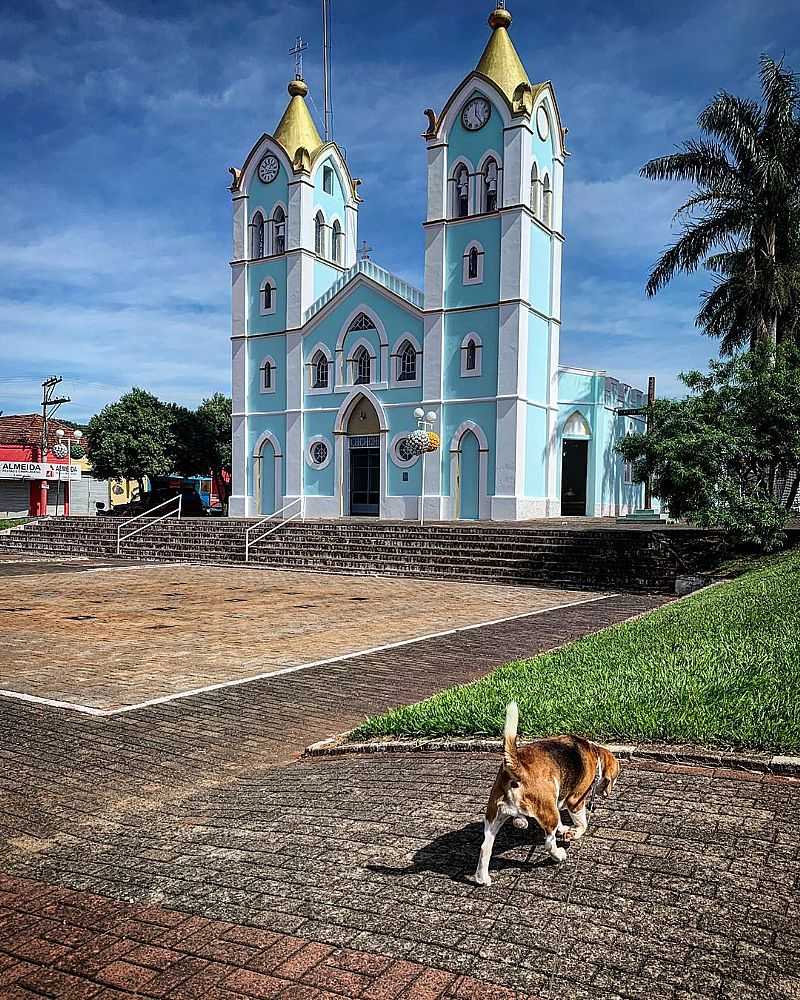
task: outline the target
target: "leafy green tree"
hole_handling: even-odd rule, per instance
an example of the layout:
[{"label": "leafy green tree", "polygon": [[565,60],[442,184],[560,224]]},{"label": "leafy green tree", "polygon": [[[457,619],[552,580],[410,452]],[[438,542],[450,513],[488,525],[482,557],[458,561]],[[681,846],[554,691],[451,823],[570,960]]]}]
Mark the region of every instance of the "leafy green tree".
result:
[{"label": "leafy green tree", "polygon": [[708,335],[721,337],[721,353],[730,354],[742,347],[775,344],[796,337],[800,328],[800,88],[797,76],[765,55],[761,59],[761,103],[722,92],[699,114],[698,125],[706,138],[684,142],[677,152],[651,160],[641,168],[641,175],[649,179],[688,182],[695,188],[676,214],[682,225],[678,240],[661,255],[650,275],[645,291],[652,297],[678,274],[694,272],[702,263],[714,276],[714,288],[704,293],[697,323]]},{"label": "leafy green tree", "polygon": [[138,482],[140,495],[144,493],[144,477],[166,475],[173,471],[175,444],[173,429],[173,418],[170,408],[147,391],[135,387],[116,402],[108,405],[90,420],[87,432],[90,457],[94,471],[101,478],[131,479]]},{"label": "leafy green tree", "polygon": [[711,361],[709,374],[694,371],[680,376],[691,392],[687,399],[656,401],[650,433],[629,435],[616,449],[632,464],[637,482],[650,475],[654,494],[665,503],[671,515],[703,527],[724,529],[733,543],[753,546],[769,551],[782,545],[789,512],[800,492],[800,349],[790,342],[776,352],[763,347],[726,361]]},{"label": "leafy green tree", "polygon": [[214,477],[222,504],[226,505],[230,495],[231,485],[232,450],[232,400],[221,393],[215,393],[201,403],[196,412],[200,424],[205,445],[206,466]]}]

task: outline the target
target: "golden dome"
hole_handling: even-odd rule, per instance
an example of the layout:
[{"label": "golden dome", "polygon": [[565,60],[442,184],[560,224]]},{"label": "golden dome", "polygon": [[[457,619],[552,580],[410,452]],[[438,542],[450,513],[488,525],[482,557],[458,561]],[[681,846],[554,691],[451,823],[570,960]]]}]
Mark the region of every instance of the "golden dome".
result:
[{"label": "golden dome", "polygon": [[309,89],[303,79],[294,79],[287,85],[291,99],[274,133],[274,139],[281,144],[293,162],[299,149],[305,149],[311,156],[322,145],[322,141],[305,101]]},{"label": "golden dome", "polygon": [[475,70],[494,82],[512,104],[518,86],[523,83],[530,87],[530,80],[509,36],[508,31],[512,18],[508,9],[497,7],[489,17],[489,24],[493,31]]}]

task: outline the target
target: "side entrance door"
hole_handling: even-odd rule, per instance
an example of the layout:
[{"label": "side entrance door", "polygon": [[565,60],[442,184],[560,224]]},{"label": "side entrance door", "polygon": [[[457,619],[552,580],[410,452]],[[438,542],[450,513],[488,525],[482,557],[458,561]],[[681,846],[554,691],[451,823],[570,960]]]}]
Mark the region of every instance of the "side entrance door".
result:
[{"label": "side entrance door", "polygon": [[350,514],[354,516],[379,516],[380,508],[380,448],[376,447],[350,448]]},{"label": "side entrance door", "polygon": [[564,439],[562,445],[561,506],[561,513],[566,516],[586,516],[588,453],[588,441],[577,439]]}]

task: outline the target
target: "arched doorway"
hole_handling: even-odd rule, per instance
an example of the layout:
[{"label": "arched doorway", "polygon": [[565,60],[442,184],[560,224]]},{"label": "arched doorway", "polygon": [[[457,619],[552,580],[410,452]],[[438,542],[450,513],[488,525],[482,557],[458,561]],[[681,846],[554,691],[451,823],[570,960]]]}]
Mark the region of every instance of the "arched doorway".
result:
[{"label": "arched doorway", "polygon": [[468,430],[463,433],[460,439],[457,455],[456,474],[456,518],[478,520],[480,515],[480,447],[478,439],[472,431]]},{"label": "arched doorway", "polygon": [[565,516],[587,516],[587,494],[589,443],[591,436],[591,430],[585,418],[577,410],[569,417],[564,426],[562,437],[561,500],[561,513]]},{"label": "arched doorway", "polygon": [[354,403],[346,425],[348,461],[348,513],[353,516],[380,516],[381,473],[380,422],[374,406],[368,398],[360,396]]},{"label": "arched doorway", "polygon": [[278,440],[269,432],[265,432],[258,441],[254,450],[254,464],[255,486],[254,491],[258,514],[265,516],[276,512],[281,507],[282,487],[282,454]]}]

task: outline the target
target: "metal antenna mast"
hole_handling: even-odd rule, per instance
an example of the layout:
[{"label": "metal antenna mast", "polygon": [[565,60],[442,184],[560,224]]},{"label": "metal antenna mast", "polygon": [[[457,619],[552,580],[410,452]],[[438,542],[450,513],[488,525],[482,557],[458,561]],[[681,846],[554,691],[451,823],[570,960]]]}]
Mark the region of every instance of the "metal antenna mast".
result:
[{"label": "metal antenna mast", "polygon": [[330,141],[332,129],[332,102],[330,92],[331,75],[330,64],[330,0],[322,0],[323,36],[323,124],[324,138],[326,142]]}]

